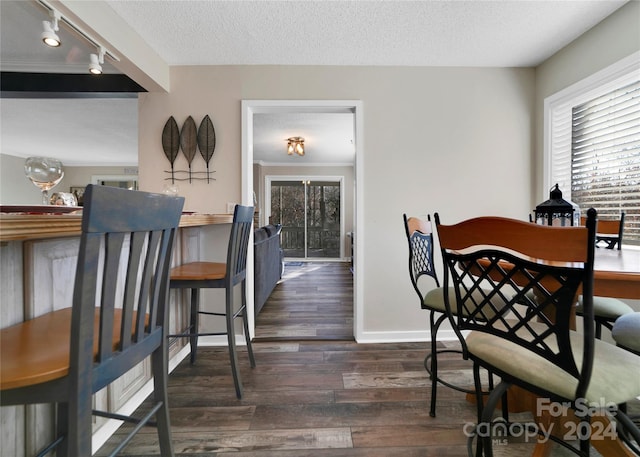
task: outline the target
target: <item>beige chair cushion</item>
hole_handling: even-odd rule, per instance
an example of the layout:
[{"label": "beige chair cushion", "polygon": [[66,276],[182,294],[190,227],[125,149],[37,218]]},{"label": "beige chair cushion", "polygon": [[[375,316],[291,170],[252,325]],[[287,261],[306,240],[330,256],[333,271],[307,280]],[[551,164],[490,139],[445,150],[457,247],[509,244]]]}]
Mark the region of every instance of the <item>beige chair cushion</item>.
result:
[{"label": "beige chair cushion", "polygon": [[[444,287],[439,287],[431,290],[426,294],[423,300],[423,303],[426,307],[434,309],[445,314],[446,310],[444,299]],[[452,297],[452,307],[456,306],[455,305],[453,297],[455,297],[455,292],[453,288],[449,288],[449,296]]]},{"label": "beige chair cushion", "polygon": [[[568,399],[574,399],[577,380],[544,358],[502,338],[472,330],[466,339],[469,352],[500,370],[533,385]],[[595,352],[592,377],[587,390],[586,399],[589,403],[601,405],[603,401],[618,404],[628,401],[640,395],[640,357],[615,345],[595,339]],[[571,340],[576,362],[580,368],[583,350],[583,335],[571,331]]]},{"label": "beige chair cushion", "polygon": [[[594,296],[593,300],[594,316],[614,320],[623,315],[634,312],[632,308],[620,299],[608,297]],[[576,307],[576,311],[578,314],[582,314],[583,306],[583,298],[580,294],[578,303]]]},{"label": "beige chair cushion", "polygon": [[620,317],[616,320],[612,329],[612,336],[618,345],[625,347],[637,352],[640,352],[640,312],[631,312],[633,313],[626,314]]}]

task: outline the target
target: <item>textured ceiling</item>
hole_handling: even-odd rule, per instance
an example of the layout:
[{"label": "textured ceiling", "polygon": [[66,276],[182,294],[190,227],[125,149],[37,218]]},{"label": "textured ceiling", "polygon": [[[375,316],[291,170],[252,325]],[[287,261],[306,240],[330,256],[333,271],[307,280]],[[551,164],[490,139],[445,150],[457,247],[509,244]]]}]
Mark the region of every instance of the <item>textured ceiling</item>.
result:
[{"label": "textured ceiling", "polygon": [[[351,164],[355,162],[354,133],[354,115],[350,113],[267,113],[263,114],[254,114],[253,120],[254,126],[254,159],[274,164],[301,165],[312,163],[337,164]],[[294,155],[288,156],[286,152],[286,139],[295,136],[302,136],[305,140],[305,156]]]},{"label": "textured ceiling", "polygon": [[165,1],[106,0],[113,9],[142,36],[169,65],[216,65],[239,64],[318,65],[479,66],[519,67],[537,65],[583,33],[624,4],[626,0],[600,1],[560,0],[526,1],[518,0],[496,1],[381,1]]}]

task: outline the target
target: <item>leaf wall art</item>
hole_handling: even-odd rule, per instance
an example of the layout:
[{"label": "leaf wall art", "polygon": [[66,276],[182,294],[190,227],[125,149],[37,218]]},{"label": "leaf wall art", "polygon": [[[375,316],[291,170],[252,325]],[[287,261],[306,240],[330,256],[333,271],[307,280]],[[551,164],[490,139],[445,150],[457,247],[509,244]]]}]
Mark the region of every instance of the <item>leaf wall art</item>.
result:
[{"label": "leaf wall art", "polygon": [[207,169],[207,180],[209,183],[209,163],[214,153],[216,142],[215,130],[212,121],[207,114],[203,119],[198,129],[197,137],[198,147],[201,155],[205,161]]},{"label": "leaf wall art", "polygon": [[[180,181],[206,180],[210,183],[211,175],[216,171],[210,171],[210,162],[214,154],[216,143],[216,136],[214,127],[209,115],[205,115],[197,129],[196,123],[192,116],[188,116],[180,130],[174,116],[170,117],[165,124],[162,133],[162,146],[164,154],[171,164],[171,170],[164,173],[170,173],[170,177],[164,178],[173,182]],[[174,170],[174,164],[181,149],[188,164],[188,170]],[[193,171],[192,166],[197,156],[197,149],[206,165],[206,171]]]},{"label": "leaf wall art", "polygon": [[171,179],[174,183],[174,163],[179,151],[180,136],[177,123],[172,115],[165,124],[162,134],[162,145],[164,153],[171,165]]},{"label": "leaf wall art", "polygon": [[196,154],[197,140],[197,131],[195,122],[191,116],[189,116],[183,125],[180,135],[180,145],[189,165],[189,183],[192,179],[191,168],[191,164]]}]

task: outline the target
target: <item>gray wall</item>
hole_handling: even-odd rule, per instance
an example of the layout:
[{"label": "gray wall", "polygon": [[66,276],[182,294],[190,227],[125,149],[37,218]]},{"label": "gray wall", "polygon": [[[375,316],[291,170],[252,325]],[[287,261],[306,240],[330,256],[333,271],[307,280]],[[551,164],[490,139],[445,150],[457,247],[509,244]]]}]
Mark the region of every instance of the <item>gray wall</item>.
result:
[{"label": "gray wall", "polygon": [[[363,341],[425,339],[427,315],[421,311],[407,274],[407,248],[402,219],[403,212],[418,215],[439,211],[445,221],[451,222],[483,213],[523,218],[531,208],[531,158],[533,147],[535,84],[534,69],[489,68],[216,66],[212,67],[172,67],[170,94],[149,93],[140,97],[139,139],[139,167],[141,189],[161,191],[168,162],[164,157],[160,143],[162,128],[170,115],[181,125],[189,114],[198,122],[208,113],[215,125],[217,137],[216,152],[211,164],[217,180],[211,183],[180,184],[180,193],[186,197],[185,210],[218,213],[226,212],[226,202],[239,202],[241,197],[241,100],[362,100],[364,116],[363,160],[355,165],[364,170],[363,220],[355,222],[362,228],[364,270],[358,272],[363,280],[363,295],[358,298],[363,305]],[[177,170],[187,167],[182,156],[175,163]]]}]

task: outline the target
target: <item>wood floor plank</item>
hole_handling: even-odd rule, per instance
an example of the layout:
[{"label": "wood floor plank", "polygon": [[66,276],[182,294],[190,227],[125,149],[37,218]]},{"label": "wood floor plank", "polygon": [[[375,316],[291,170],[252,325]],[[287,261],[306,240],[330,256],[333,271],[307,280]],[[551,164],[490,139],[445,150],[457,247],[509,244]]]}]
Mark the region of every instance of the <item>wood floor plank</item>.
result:
[{"label": "wood floor plank", "polygon": [[352,427],[353,447],[366,447],[370,448],[391,447],[395,447],[405,445],[409,443],[416,446],[428,446],[437,443],[441,446],[452,445],[456,445],[465,441],[466,437],[461,428],[437,426],[430,424],[417,425],[389,425],[382,427],[369,426],[361,427]]},{"label": "wood floor plank", "polygon": [[[352,448],[351,433],[350,428],[339,428],[333,427],[324,429],[296,429],[261,431],[253,431],[249,433],[230,431],[217,431],[175,432],[172,437],[175,452],[179,454],[196,455],[200,456],[204,453],[230,453],[258,451],[266,449],[275,453],[287,450],[305,450],[347,448]],[[129,446],[119,455],[128,456],[153,455],[155,450],[157,453],[157,438],[152,434],[137,434],[135,448]]]},{"label": "wood floor plank", "polygon": [[421,424],[429,419],[428,408],[423,404],[415,402],[397,402],[393,403],[374,402],[370,403],[346,403],[299,405],[266,405],[257,407],[251,427],[255,429],[278,429],[295,427],[302,422],[311,428],[324,428],[332,426],[358,426],[375,425],[382,426],[393,424]]},{"label": "wood floor plank", "polygon": [[373,387],[396,387],[400,388],[405,387],[426,387],[431,384],[424,370],[421,372],[412,372],[406,371],[393,373],[383,372],[361,373],[363,372],[343,373],[343,381],[345,389],[351,389]]}]

